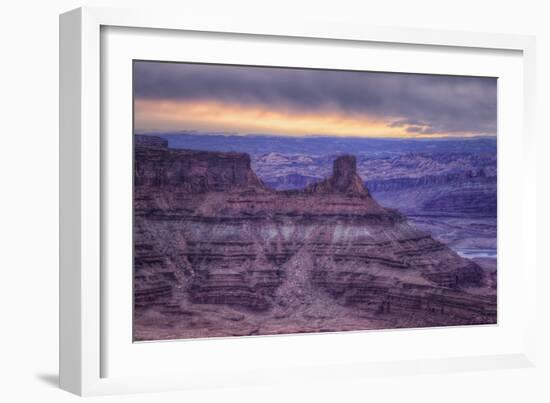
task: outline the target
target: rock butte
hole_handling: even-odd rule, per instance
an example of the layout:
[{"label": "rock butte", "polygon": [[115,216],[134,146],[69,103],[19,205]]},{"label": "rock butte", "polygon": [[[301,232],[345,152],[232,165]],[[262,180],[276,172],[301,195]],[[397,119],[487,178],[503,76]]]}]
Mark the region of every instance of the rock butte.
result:
[{"label": "rock butte", "polygon": [[347,155],[336,158],[331,177],[300,190],[276,191],[265,186],[252,171],[249,155],[240,153],[195,151],[170,149],[164,140],[151,136],[136,136],[135,148],[134,227],[134,248],[135,304],[134,335],[135,340],[374,329],[496,323],[496,290],[491,286],[483,269],[473,262],[461,257],[426,233],[415,229],[399,211],[384,208],[374,200],[356,172],[355,157]]}]

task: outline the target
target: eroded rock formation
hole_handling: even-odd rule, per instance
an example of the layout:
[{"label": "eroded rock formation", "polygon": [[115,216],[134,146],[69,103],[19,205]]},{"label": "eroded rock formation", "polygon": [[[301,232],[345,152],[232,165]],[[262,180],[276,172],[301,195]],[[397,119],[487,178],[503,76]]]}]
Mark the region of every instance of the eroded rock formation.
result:
[{"label": "eroded rock formation", "polygon": [[459,256],[439,241],[411,226],[399,211],[383,208],[374,200],[356,172],[356,162],[354,156],[343,156],[335,160],[332,176],[303,190],[275,191],[263,185],[251,169],[249,156],[241,153],[206,152],[170,149],[159,139],[137,136],[135,147],[134,233],[135,245],[135,340],[320,331],[331,331],[444,325],[496,323],[496,291],[490,287],[484,271],[475,263]]}]

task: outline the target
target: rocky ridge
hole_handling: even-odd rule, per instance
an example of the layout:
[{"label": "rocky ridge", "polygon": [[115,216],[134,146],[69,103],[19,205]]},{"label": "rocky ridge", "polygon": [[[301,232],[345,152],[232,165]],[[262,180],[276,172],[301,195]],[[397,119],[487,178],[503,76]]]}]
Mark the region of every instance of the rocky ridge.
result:
[{"label": "rocky ridge", "polygon": [[265,186],[253,172],[248,154],[179,150],[170,149],[159,139],[137,136],[135,147],[134,231],[135,315],[134,327],[136,340],[346,330],[444,325],[496,323],[496,291],[490,287],[486,274],[476,263],[461,257],[428,234],[416,229],[398,211],[381,207],[372,196],[357,173],[355,156],[344,156],[335,160],[332,175],[301,190],[275,191]]}]

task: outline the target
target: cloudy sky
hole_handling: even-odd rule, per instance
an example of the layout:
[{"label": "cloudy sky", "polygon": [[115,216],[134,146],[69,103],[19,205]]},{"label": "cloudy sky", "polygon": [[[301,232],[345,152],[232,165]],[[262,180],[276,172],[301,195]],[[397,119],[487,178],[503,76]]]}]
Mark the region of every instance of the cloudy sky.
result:
[{"label": "cloudy sky", "polygon": [[135,132],[161,132],[193,131],[210,133],[267,134],[297,136],[317,135],[387,137],[496,136],[497,91],[495,78],[490,78],[298,69],[135,61],[133,74],[134,88]]}]

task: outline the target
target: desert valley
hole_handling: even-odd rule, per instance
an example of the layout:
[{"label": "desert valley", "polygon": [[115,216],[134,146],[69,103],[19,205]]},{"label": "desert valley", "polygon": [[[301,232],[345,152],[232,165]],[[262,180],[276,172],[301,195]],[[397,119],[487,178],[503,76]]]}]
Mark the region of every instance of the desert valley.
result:
[{"label": "desert valley", "polygon": [[235,136],[184,134],[135,136],[134,186],[134,339],[143,340],[317,332],[496,323],[496,139],[450,140],[423,140],[333,139],[329,138],[287,139],[265,136],[248,137],[245,141]]}]

